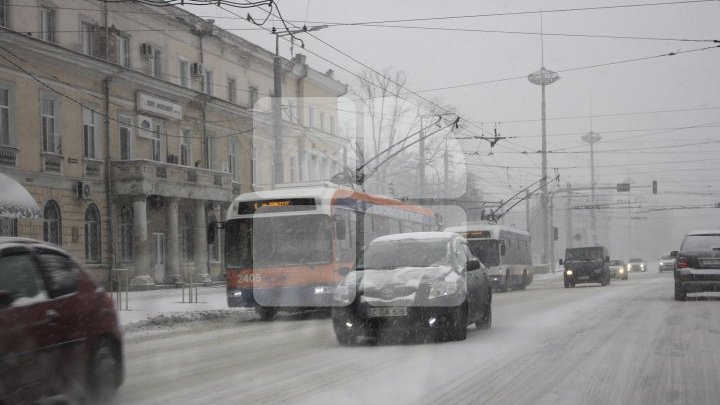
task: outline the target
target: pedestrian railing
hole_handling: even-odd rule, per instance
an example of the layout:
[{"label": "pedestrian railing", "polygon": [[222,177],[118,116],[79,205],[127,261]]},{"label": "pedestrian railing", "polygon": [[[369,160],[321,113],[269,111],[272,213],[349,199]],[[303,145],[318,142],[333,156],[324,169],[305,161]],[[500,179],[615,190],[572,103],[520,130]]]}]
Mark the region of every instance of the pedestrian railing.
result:
[{"label": "pedestrian railing", "polygon": [[110,269],[110,289],[111,295],[114,299],[118,310],[122,310],[123,292],[124,290],[125,302],[125,310],[129,310],[129,282],[128,269]]},{"label": "pedestrian railing", "polygon": [[[187,303],[198,303],[198,285],[201,283],[194,283],[192,277],[194,273],[194,268],[188,267],[185,272],[185,278],[186,282],[182,284],[182,302],[186,304],[185,295],[185,291],[187,287],[188,292],[187,293],[188,299]],[[194,301],[193,298],[193,292],[194,294]]]}]

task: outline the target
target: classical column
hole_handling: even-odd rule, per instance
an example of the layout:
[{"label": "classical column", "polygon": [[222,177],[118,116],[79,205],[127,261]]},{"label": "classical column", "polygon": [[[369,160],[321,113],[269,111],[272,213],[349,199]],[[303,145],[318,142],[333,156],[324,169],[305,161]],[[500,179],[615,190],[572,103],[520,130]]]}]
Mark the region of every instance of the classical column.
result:
[{"label": "classical column", "polygon": [[197,270],[196,277],[196,282],[210,283],[211,281],[208,270],[208,256],[207,233],[208,224],[206,217],[205,201],[196,201],[194,207],[194,254],[195,266]]},{"label": "classical column", "polygon": [[147,216],[147,196],[143,195],[133,201],[133,234],[134,254],[135,276],[131,279],[130,284],[134,289],[151,289],[154,285],[154,281],[151,275],[151,247],[152,241],[148,239]]},{"label": "classical column", "polygon": [[178,220],[178,202],[177,198],[168,198],[166,208],[167,237],[166,242],[167,249],[166,256],[166,283],[175,284],[183,283],[183,279],[180,273],[179,231]]}]

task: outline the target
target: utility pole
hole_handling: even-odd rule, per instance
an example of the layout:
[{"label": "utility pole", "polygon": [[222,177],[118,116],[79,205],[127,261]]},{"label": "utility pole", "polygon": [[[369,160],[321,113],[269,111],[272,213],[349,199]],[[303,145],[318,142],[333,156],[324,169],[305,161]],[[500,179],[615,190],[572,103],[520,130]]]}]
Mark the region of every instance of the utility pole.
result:
[{"label": "utility pole", "polygon": [[421,129],[419,143],[419,171],[418,175],[419,179],[419,195],[422,199],[426,196],[424,194],[425,178],[425,139],[424,141],[425,134],[423,122],[423,116],[420,116],[420,125]]},{"label": "utility pole", "polygon": [[582,137],[582,140],[590,144],[591,172],[591,234],[593,245],[598,245],[596,226],[596,215],[595,176],[594,153],[594,144],[602,139],[600,135],[594,132],[592,126],[592,100],[590,100],[590,132]]},{"label": "utility pole", "polygon": [[529,234],[531,225],[530,220],[530,205],[529,190],[525,190],[526,220],[526,229]]},{"label": "utility pole", "polygon": [[566,248],[573,248],[573,235],[571,206],[571,201],[572,193],[571,184],[567,182],[566,191],[566,208],[565,213],[566,235],[565,239],[566,241]]}]

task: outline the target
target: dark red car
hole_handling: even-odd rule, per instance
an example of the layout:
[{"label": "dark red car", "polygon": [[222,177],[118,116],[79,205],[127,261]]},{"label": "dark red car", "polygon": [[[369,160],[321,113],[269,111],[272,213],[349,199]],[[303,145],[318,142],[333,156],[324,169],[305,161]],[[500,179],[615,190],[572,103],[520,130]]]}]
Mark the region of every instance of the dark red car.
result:
[{"label": "dark red car", "polygon": [[0,404],[23,402],[61,395],[84,402],[92,402],[112,396],[124,379],[122,338],[114,305],[109,295],[93,281],[83,266],[62,249],[54,245],[23,238],[0,238]]}]

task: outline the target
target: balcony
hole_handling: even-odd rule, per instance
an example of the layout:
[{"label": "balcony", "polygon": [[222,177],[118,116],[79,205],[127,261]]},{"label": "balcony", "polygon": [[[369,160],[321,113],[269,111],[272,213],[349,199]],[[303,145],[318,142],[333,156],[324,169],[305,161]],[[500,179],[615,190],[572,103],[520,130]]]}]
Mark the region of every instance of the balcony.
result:
[{"label": "balcony", "polygon": [[0,165],[11,166],[17,166],[17,155],[19,151],[17,148],[9,146],[0,145]]},{"label": "balcony", "polygon": [[118,195],[154,195],[170,197],[216,201],[229,201],[233,198],[232,175],[225,173],[199,168],[182,166],[175,164],[146,160],[133,160],[131,161],[112,161],[114,192]]},{"label": "balcony", "polygon": [[100,178],[102,174],[102,168],[103,162],[99,160],[87,158],[83,159],[84,163],[85,175],[87,177],[96,178]]},{"label": "balcony", "polygon": [[62,173],[64,156],[48,152],[41,152],[43,165],[43,171],[48,172]]}]

